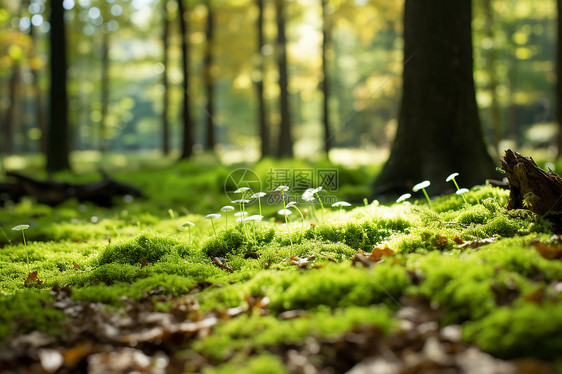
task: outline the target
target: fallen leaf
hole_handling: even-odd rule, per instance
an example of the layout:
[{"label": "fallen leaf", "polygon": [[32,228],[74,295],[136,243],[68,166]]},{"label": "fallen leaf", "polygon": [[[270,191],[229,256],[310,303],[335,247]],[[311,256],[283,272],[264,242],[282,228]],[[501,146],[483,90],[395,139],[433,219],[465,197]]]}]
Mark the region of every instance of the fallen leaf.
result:
[{"label": "fallen leaf", "polygon": [[539,304],[544,300],[545,296],[545,290],[543,287],[539,287],[532,292],[524,296],[524,300],[528,302]]},{"label": "fallen leaf", "polygon": [[141,261],[141,269],[147,266],[151,266],[151,264],[145,259],[147,258],[142,258]]},{"label": "fallen leaf", "polygon": [[26,286],[28,283],[36,281],[39,284],[43,283],[42,282],[38,277],[38,271],[34,271],[34,272],[29,273],[27,278],[24,282]]},{"label": "fallen leaf", "polygon": [[491,238],[480,239],[476,239],[471,241],[467,241],[457,247],[461,248],[476,248],[489,244],[493,243],[497,241],[497,238],[493,237],[489,237]]},{"label": "fallen leaf", "polygon": [[394,254],[394,251],[389,248],[386,246],[383,248],[375,247],[369,256],[370,259],[374,261],[378,261],[382,259],[382,256],[390,256]]},{"label": "fallen leaf", "polygon": [[384,248],[375,247],[371,253],[367,253],[361,250],[358,251],[352,258],[352,264],[354,265],[359,262],[365,266],[368,267],[372,265],[381,261],[383,256],[390,256],[394,254],[394,251],[385,246]]},{"label": "fallen leaf", "polygon": [[459,244],[459,245],[464,243],[464,240],[456,235],[452,238],[452,241],[458,244]]},{"label": "fallen leaf", "polygon": [[444,247],[448,240],[445,236],[439,236],[437,243],[437,247],[440,249],[442,249]]},{"label": "fallen leaf", "polygon": [[549,260],[560,259],[562,258],[562,247],[555,246],[551,246],[546,244],[544,244],[538,241],[533,241],[535,242],[531,242],[531,243],[539,253],[544,258]]},{"label": "fallen leaf", "polygon": [[230,272],[234,272],[233,271],[232,267],[231,267],[220,259],[221,258],[215,257],[212,258],[212,263],[222,269]]},{"label": "fallen leaf", "polygon": [[80,265],[78,263],[74,262],[73,261],[73,265],[74,269],[79,269],[80,267]]},{"label": "fallen leaf", "polygon": [[316,261],[315,256],[310,256],[306,258],[300,258],[296,256],[292,256],[291,258],[290,256],[290,262],[295,265],[296,265],[300,268],[305,268],[310,264]]}]

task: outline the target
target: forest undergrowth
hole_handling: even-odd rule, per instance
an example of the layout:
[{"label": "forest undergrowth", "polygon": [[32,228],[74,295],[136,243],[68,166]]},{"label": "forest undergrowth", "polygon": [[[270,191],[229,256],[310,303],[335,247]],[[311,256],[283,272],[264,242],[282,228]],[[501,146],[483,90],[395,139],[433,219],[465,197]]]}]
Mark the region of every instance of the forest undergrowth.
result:
[{"label": "forest undergrowth", "polygon": [[[155,169],[121,176],[145,191],[147,200],[122,199],[111,210],[71,201],[54,208],[24,200],[16,204],[6,203],[2,210],[0,244],[0,372],[38,372],[61,373],[81,372],[326,373],[408,373],[429,370],[435,372],[553,373],[562,371],[562,237],[553,232],[549,222],[525,210],[505,210],[510,191],[489,186],[477,186],[464,193],[432,198],[430,207],[420,191],[412,198],[384,204],[367,198],[370,174],[355,170],[340,170],[340,198],[352,204],[320,204],[328,196],[325,190],[302,192],[279,188],[262,191],[276,199],[259,201],[243,189],[237,193],[243,202],[231,203],[235,185],[226,197],[224,192],[230,169],[220,166],[185,164],[164,171]],[[256,173],[264,179],[271,165],[259,164]]]}]

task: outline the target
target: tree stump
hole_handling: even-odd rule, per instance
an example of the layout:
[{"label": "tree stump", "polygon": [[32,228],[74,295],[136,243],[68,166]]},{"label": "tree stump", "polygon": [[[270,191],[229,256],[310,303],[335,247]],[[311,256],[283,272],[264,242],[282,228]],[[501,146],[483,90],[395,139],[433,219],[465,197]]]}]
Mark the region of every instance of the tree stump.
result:
[{"label": "tree stump", "polygon": [[506,150],[502,163],[502,168],[505,172],[508,180],[510,191],[510,197],[506,209],[527,209],[547,219],[553,223],[555,230],[559,233],[562,228],[562,178],[552,171],[545,171],[538,167],[532,158],[528,158],[510,150]]}]

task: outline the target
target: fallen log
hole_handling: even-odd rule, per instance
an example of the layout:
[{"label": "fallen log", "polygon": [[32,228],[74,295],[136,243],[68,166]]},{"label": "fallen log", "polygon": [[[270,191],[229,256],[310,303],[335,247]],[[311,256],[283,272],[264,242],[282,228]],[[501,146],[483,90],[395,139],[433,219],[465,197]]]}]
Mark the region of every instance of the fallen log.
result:
[{"label": "fallen log", "polygon": [[28,196],[33,198],[39,203],[54,206],[58,205],[67,200],[74,198],[81,202],[90,202],[99,206],[106,207],[112,207],[114,197],[129,195],[133,197],[141,198],[145,197],[139,189],[131,185],[119,182],[105,175],[102,181],[84,184],[79,184],[51,181],[42,181],[13,172],[7,172],[6,175],[11,178],[15,179],[15,183],[4,183],[0,184],[0,196],[2,196],[0,203],[10,200],[16,202],[20,200],[23,196]]},{"label": "fallen log", "polygon": [[558,233],[562,228],[562,180],[553,170],[545,171],[538,167],[532,158],[527,158],[516,152],[510,150],[506,150],[502,162],[502,168],[505,172],[508,180],[510,191],[510,197],[506,209],[527,209],[547,219],[553,223]]}]

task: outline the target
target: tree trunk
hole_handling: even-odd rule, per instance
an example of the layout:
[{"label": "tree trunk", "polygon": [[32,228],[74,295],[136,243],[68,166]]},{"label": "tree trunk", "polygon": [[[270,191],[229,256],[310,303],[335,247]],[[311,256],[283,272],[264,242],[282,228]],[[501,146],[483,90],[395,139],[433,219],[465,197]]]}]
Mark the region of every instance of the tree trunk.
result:
[{"label": "tree trunk", "polygon": [[[501,118],[501,113],[497,91],[499,84],[497,73],[497,51],[495,45],[485,52],[485,56],[487,67],[487,71],[489,78],[489,88],[491,97],[490,112],[490,124],[493,131],[493,143],[495,152],[494,156],[499,157],[499,153],[498,145],[503,136],[503,128]],[[495,26],[492,4],[492,0],[484,0],[484,9],[486,22],[485,25],[485,34],[490,40],[494,40],[494,24]]]},{"label": "tree trunk", "polygon": [[[41,136],[39,140],[39,150],[42,154],[46,152],[46,130],[42,99],[39,76],[39,69],[32,66],[30,70],[31,70],[32,81],[33,89],[33,93],[35,97],[35,118],[37,127],[40,131]],[[33,44],[33,54],[35,58],[37,55],[37,44],[36,35],[34,31],[34,27],[31,25],[29,29],[29,34]]]},{"label": "tree trunk", "polygon": [[287,50],[285,30],[285,13],[284,0],[276,0],[277,35],[278,51],[279,84],[280,88],[280,118],[281,116],[279,139],[279,146],[277,154],[279,158],[293,156],[293,148],[291,130],[291,115],[289,102],[288,81],[287,56]]},{"label": "tree trunk", "polygon": [[19,62],[15,60],[9,83],[9,106],[7,109],[6,119],[3,130],[3,151],[8,155],[13,152],[13,147],[14,133],[17,114],[18,91],[20,79],[20,70]]},{"label": "tree trunk", "polygon": [[562,0],[557,0],[557,16],[558,14],[557,23],[557,53],[556,70],[557,74],[556,95],[556,102],[557,106],[556,111],[556,118],[558,125],[557,148],[558,153],[558,157],[562,157]]},{"label": "tree trunk", "polygon": [[69,142],[68,105],[66,81],[67,64],[64,15],[64,9],[61,1],[51,1],[50,43],[51,41],[50,58],[51,84],[50,89],[50,108],[47,138],[46,157],[47,161],[46,166],[48,172],[55,172],[70,169],[69,158],[70,147]]},{"label": "tree trunk", "polygon": [[380,194],[394,194],[406,192],[415,184],[426,179],[433,182],[427,191],[431,194],[438,194],[448,191],[451,187],[444,179],[452,172],[460,172],[459,183],[465,187],[481,184],[494,175],[495,165],[487,151],[478,115],[473,78],[472,40],[471,29],[471,0],[465,0],[406,0],[404,16],[404,56],[403,89],[398,128],[389,158],[375,183],[375,193]]},{"label": "tree trunk", "polygon": [[182,148],[181,159],[186,159],[191,157],[193,153],[193,132],[191,120],[191,116],[189,102],[189,83],[190,79],[189,74],[189,65],[190,61],[189,54],[188,41],[189,37],[188,32],[188,25],[185,19],[187,15],[184,5],[183,0],[177,0],[180,26],[181,38],[182,63],[183,83],[183,102],[182,121],[183,125]]},{"label": "tree trunk", "polygon": [[204,82],[207,99],[206,137],[205,146],[206,150],[214,151],[215,147],[215,131],[214,127],[215,109],[214,81],[212,72],[213,64],[214,38],[214,14],[211,0],[206,0],[207,12],[206,35],[206,43],[204,59]]},{"label": "tree trunk", "polygon": [[102,31],[102,43],[101,88],[101,108],[100,131],[99,135],[100,137],[100,152],[104,153],[108,150],[107,139],[107,119],[109,103],[109,85],[110,81],[109,72],[110,67],[109,56],[110,42],[109,31]]},{"label": "tree trunk", "polygon": [[170,23],[169,21],[167,8],[168,6],[168,0],[163,0],[163,33],[162,37],[163,43],[163,74],[162,78],[163,90],[163,100],[162,123],[162,151],[164,155],[168,155],[170,151],[168,111],[169,111],[169,86],[167,74],[168,74],[168,60],[169,38]]},{"label": "tree trunk", "polygon": [[322,33],[323,37],[322,42],[322,70],[323,78],[321,84],[323,95],[323,118],[324,140],[324,150],[327,156],[329,156],[329,152],[332,147],[332,137],[330,129],[329,103],[330,93],[330,88],[328,80],[327,55],[331,40],[331,25],[329,22],[326,12],[326,8],[328,4],[328,0],[321,0],[322,12],[322,26],[323,24]]},{"label": "tree trunk", "polygon": [[259,131],[261,143],[261,157],[271,156],[269,126],[267,122],[266,104],[264,94],[264,84],[265,70],[264,57],[262,50],[265,45],[264,24],[264,0],[257,0],[258,16],[256,24],[258,40],[257,41],[257,48],[258,64],[257,69],[259,73],[259,78],[255,83],[257,100],[258,102],[258,115]]}]

